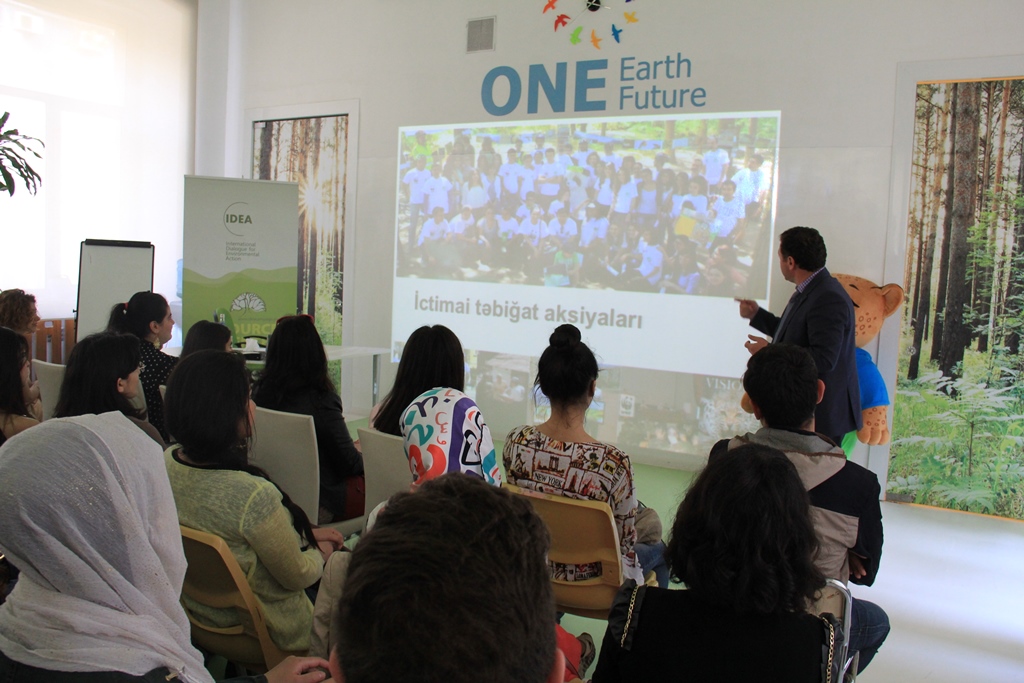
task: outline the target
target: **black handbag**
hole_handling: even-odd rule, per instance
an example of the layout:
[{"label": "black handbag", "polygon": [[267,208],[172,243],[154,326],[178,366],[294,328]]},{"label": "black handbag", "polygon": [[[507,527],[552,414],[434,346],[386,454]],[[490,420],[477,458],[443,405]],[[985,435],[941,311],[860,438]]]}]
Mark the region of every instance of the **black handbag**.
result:
[{"label": "black handbag", "polygon": [[821,683],[842,683],[843,661],[836,647],[844,638],[842,625],[830,612],[818,615],[822,622],[824,632],[822,646]]}]

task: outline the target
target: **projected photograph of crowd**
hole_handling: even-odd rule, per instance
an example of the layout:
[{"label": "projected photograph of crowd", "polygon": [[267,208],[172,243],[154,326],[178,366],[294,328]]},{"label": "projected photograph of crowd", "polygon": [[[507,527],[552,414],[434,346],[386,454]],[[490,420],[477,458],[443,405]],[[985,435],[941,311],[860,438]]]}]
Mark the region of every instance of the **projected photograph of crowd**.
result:
[{"label": "projected photograph of crowd", "polygon": [[[633,455],[669,453],[675,461],[699,466],[717,440],[758,430],[758,420],[741,408],[743,389],[740,379],[612,366],[602,366],[595,394],[586,412],[587,429],[599,440],[614,443]],[[466,350],[466,393],[474,398],[493,433],[503,435],[516,425],[542,423],[550,417],[550,402],[533,383],[539,358],[491,352]]]},{"label": "projected photograph of crowd", "polygon": [[736,113],[716,118],[681,117],[652,120],[622,118],[581,122],[522,122],[493,125],[401,129],[397,213],[396,275],[406,277],[724,297],[765,298],[772,253],[774,187],[778,144],[778,113]]}]

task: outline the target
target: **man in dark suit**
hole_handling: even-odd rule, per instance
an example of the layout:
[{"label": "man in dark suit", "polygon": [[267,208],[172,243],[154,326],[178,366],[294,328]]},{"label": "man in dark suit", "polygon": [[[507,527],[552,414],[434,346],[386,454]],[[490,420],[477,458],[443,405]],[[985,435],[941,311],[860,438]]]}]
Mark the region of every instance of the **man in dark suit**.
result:
[{"label": "man in dark suit", "polygon": [[[749,320],[752,327],[771,336],[774,343],[784,342],[804,347],[810,351],[825,387],[824,396],[815,413],[816,429],[840,445],[846,434],[861,428],[861,413],[856,360],[856,319],[852,303],[842,286],[825,268],[827,253],[823,239],[815,229],[807,227],[793,227],[781,234],[778,256],[783,277],[797,287],[781,317],[762,309],[753,300],[739,300],[740,316]],[[769,343],[766,339],[751,335],[745,347],[753,354]]]}]

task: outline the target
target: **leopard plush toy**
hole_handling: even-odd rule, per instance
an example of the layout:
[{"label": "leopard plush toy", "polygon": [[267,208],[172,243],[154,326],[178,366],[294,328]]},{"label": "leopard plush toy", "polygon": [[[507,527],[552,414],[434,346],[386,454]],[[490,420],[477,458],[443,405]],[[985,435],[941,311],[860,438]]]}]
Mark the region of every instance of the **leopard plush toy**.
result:
[{"label": "leopard plush toy", "polygon": [[[878,285],[864,278],[845,274],[834,274],[835,278],[841,283],[853,302],[856,318],[857,367],[860,386],[863,427],[855,433],[858,441],[870,445],[887,444],[890,439],[890,430],[887,418],[887,409],[890,402],[884,382],[876,365],[864,347],[877,336],[886,318],[898,311],[904,300],[904,291],[898,284]],[[844,441],[844,450],[852,436],[852,432]]]}]

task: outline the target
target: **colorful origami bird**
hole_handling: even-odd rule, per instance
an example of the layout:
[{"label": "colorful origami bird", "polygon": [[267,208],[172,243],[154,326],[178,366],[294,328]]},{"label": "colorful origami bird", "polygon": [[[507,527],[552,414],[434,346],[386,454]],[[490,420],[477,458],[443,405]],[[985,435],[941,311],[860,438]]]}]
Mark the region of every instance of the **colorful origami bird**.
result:
[{"label": "colorful origami bird", "polygon": [[613,37],[616,43],[620,43],[620,34],[622,33],[622,29],[618,29],[613,23],[611,27]]},{"label": "colorful origami bird", "polygon": [[548,0],[548,1],[543,10],[543,14],[550,10],[554,10],[558,0]]},{"label": "colorful origami bird", "polygon": [[597,37],[595,29],[591,31],[591,42],[595,48],[600,49],[600,44],[602,39]]},{"label": "colorful origami bird", "polygon": [[636,23],[639,21],[636,17],[636,12],[625,12],[624,17],[628,23]]},{"label": "colorful origami bird", "polygon": [[575,45],[581,42],[580,34],[584,26],[581,25],[576,27],[570,36],[570,43]]},{"label": "colorful origami bird", "polygon": [[555,20],[554,25],[554,30],[557,31],[561,27],[566,26],[570,19],[569,15],[564,14],[560,14]]}]

